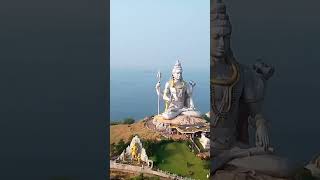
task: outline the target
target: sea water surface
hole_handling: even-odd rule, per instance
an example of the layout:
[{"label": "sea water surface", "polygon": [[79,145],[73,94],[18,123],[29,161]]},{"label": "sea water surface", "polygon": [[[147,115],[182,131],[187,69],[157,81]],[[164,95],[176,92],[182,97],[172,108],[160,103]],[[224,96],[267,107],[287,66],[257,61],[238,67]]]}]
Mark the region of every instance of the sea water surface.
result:
[{"label": "sea water surface", "polygon": [[[151,115],[157,114],[158,98],[155,88],[157,81],[157,70],[148,70],[143,68],[127,69],[116,69],[111,69],[110,88],[110,121],[118,121],[128,117],[134,118],[135,120],[139,120]],[[188,82],[191,80],[195,82],[196,86],[194,87],[193,98],[196,108],[202,113],[207,113],[209,110],[210,99],[209,98],[209,66],[208,69],[201,69],[191,70],[183,72],[183,79]],[[171,75],[171,69],[162,71],[161,90],[163,90],[165,84],[169,79]],[[160,99],[160,113],[164,110],[163,100]]]}]

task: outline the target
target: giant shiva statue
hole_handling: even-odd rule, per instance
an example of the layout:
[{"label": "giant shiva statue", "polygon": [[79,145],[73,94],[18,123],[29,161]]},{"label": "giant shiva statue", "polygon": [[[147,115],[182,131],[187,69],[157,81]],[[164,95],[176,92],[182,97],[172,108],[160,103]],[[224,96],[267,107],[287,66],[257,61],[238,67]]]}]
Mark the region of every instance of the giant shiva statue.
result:
[{"label": "giant shiva statue", "polygon": [[[211,134],[210,151],[212,171],[211,172],[214,179],[220,179],[216,173],[218,169],[222,169],[227,163],[245,169],[259,171],[274,176],[289,176],[291,170],[286,160],[277,156],[273,155],[268,130],[267,122],[264,117],[261,109],[266,87],[266,81],[274,74],[274,68],[261,62],[257,62],[253,67],[248,67],[237,62],[233,55],[230,45],[230,40],[232,29],[226,10],[224,3],[220,0],[211,0],[210,23],[211,28],[210,41],[210,61],[211,69],[210,82],[211,109],[210,113],[211,123]],[[249,144],[249,137],[248,126],[251,125],[256,129],[256,146],[252,148]]]},{"label": "giant shiva statue", "polygon": [[187,82],[183,80],[182,74],[183,70],[180,61],[178,60],[174,66],[172,70],[172,74],[171,78],[167,83],[166,81],[165,87],[162,94],[160,87],[160,83],[159,81],[156,85],[156,91],[159,97],[160,95],[165,102],[165,110],[162,114],[163,119],[172,119],[176,117],[181,114],[184,115],[196,117],[201,117],[201,112],[197,111],[194,105],[192,97],[193,88],[195,84],[195,83],[192,82],[188,83]]}]

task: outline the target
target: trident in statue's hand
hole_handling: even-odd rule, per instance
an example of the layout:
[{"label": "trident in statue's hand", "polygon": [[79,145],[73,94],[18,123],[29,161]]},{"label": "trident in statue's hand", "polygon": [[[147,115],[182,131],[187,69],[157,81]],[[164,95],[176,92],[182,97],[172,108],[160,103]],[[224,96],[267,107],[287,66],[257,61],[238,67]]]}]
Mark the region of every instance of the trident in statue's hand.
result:
[{"label": "trident in statue's hand", "polygon": [[158,97],[158,116],[160,113],[160,93],[161,95],[160,90],[160,85],[161,77],[161,73],[159,70],[157,74],[157,79],[158,81],[156,86]]}]

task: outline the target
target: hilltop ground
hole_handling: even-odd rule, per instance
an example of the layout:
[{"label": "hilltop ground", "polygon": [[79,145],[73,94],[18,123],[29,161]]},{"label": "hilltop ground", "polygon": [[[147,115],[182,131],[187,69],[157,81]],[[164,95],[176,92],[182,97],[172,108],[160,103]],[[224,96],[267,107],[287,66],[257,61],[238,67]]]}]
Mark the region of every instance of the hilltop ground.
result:
[{"label": "hilltop ground", "polygon": [[127,124],[111,125],[110,128],[110,144],[119,142],[122,138],[125,142],[128,142],[131,136],[132,137],[134,135],[138,135],[139,137],[140,138],[144,140],[160,140],[161,136],[160,133],[150,130],[144,126],[145,121],[139,121],[132,124]]}]

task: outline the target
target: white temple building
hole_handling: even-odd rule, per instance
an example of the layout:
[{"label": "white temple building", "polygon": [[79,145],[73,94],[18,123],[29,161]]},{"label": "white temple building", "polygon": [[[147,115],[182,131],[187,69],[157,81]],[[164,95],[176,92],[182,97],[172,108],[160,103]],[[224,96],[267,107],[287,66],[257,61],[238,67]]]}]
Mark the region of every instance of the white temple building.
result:
[{"label": "white temple building", "polygon": [[200,137],[199,141],[204,149],[206,150],[210,149],[210,139],[206,137],[204,133],[201,134],[201,139]]}]

